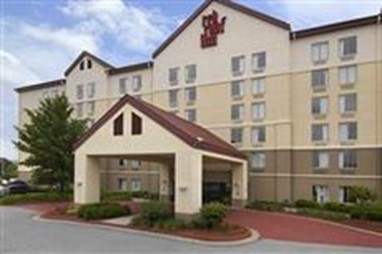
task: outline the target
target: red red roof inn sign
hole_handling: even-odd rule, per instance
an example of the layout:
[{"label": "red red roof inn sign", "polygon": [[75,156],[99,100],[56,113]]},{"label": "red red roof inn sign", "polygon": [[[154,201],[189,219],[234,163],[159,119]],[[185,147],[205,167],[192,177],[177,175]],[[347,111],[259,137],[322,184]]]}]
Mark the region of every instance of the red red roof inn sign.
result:
[{"label": "red red roof inn sign", "polygon": [[201,43],[201,47],[204,48],[212,47],[217,45],[217,42],[218,34],[223,34],[226,20],[226,17],[222,17],[219,21],[219,14],[214,10],[213,9],[212,14],[202,16],[202,20],[203,32],[200,37]]}]

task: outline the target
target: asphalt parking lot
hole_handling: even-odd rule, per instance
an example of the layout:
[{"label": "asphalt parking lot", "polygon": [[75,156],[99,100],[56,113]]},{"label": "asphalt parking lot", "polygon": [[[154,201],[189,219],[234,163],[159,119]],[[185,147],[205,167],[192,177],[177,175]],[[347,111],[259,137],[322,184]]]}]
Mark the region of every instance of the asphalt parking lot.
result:
[{"label": "asphalt parking lot", "polygon": [[382,249],[328,245],[310,244],[262,239],[254,243],[239,246],[221,247],[206,246],[197,244],[148,236],[89,226],[67,224],[53,221],[42,221],[33,219],[35,213],[31,211],[19,208],[11,207],[0,207],[0,254],[13,253],[26,253],[30,254],[35,253],[325,253],[382,253]]}]

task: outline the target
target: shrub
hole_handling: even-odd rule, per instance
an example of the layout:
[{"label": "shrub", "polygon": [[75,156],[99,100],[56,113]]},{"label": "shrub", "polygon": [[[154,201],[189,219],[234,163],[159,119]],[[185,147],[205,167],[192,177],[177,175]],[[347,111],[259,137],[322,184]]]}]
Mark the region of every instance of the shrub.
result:
[{"label": "shrub", "polygon": [[281,203],[279,203],[271,201],[253,201],[247,205],[247,208],[258,210],[269,211],[282,211],[284,205]]},{"label": "shrub", "polygon": [[131,200],[132,196],[132,194],[133,193],[124,191],[122,192],[106,192],[102,194],[101,200],[106,201],[127,201]]},{"label": "shrub", "polygon": [[307,215],[313,217],[330,220],[344,220],[348,218],[347,214],[341,212],[327,211],[318,209],[308,208],[299,208],[298,211],[299,214],[302,214]]},{"label": "shrub", "polygon": [[222,222],[225,217],[228,210],[226,206],[220,203],[213,202],[203,206],[200,211],[200,214],[201,226],[208,228],[215,228],[219,226]]},{"label": "shrub", "polygon": [[320,206],[317,202],[309,200],[300,199],[295,202],[295,206],[298,208],[313,208],[317,209],[321,207]]},{"label": "shrub", "polygon": [[169,230],[176,230],[184,228],[187,226],[185,222],[183,220],[175,218],[167,218],[169,219],[162,220],[157,223],[156,226],[162,229]]},{"label": "shrub", "polygon": [[98,203],[94,204],[89,204],[83,205],[78,208],[77,213],[79,217],[88,220],[105,219],[109,218],[118,217],[131,214],[130,210],[128,207],[124,207],[118,204],[114,203]]},{"label": "shrub", "polygon": [[159,195],[157,194],[151,193],[147,191],[135,191],[131,193],[131,196],[135,198],[140,198],[152,200],[157,200],[159,199]]},{"label": "shrub", "polygon": [[352,209],[352,206],[351,206],[336,202],[328,202],[323,205],[323,207],[324,209],[330,211],[341,212],[346,213],[350,213]]},{"label": "shrub", "polygon": [[375,221],[382,221],[382,210],[370,210],[366,212],[366,217],[368,220]]},{"label": "shrub", "polygon": [[361,204],[365,204],[366,202],[370,202],[375,200],[376,199],[376,195],[368,188],[363,186],[351,186],[350,189],[349,198],[354,202]]},{"label": "shrub", "polygon": [[40,202],[49,202],[64,201],[68,201],[72,199],[72,193],[63,193],[63,194],[56,192],[30,192],[32,193],[16,194],[11,194],[11,195],[0,198],[0,205],[11,205],[23,203]]},{"label": "shrub", "polygon": [[168,219],[171,215],[168,204],[158,201],[150,201],[142,204],[142,208],[140,216],[141,223],[147,226],[152,227],[157,221]]}]

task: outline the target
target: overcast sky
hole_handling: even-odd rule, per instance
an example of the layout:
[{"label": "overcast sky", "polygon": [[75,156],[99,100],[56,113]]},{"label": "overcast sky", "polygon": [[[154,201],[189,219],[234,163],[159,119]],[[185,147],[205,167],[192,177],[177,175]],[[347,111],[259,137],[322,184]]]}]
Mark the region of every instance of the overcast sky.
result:
[{"label": "overcast sky", "polygon": [[[0,156],[12,159],[17,159],[17,153],[11,142],[17,137],[13,126],[17,124],[17,94],[12,90],[16,87],[62,77],[65,69],[82,50],[87,50],[117,66],[149,60],[152,52],[179,24],[186,19],[203,0],[0,0],[1,5],[0,26],[1,24],[0,67],[1,84],[0,89]],[[337,21],[375,14],[379,12],[382,6],[382,0],[331,0],[242,0],[238,2],[291,23],[294,30],[301,29]]]}]

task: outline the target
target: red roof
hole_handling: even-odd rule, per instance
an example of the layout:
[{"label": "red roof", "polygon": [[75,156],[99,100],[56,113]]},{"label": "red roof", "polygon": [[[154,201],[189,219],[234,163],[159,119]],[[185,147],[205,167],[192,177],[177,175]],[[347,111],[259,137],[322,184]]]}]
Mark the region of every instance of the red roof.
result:
[{"label": "red roof", "polygon": [[125,95],[116,103],[86,132],[77,140],[73,146],[73,150],[77,149],[123,107],[124,107],[127,103],[157,123],[167,130],[192,147],[203,150],[230,156],[242,159],[246,159],[246,155],[233,146],[204,128],[198,125],[188,121],[172,113],[168,112],[142,100],[133,97],[129,95]]}]

